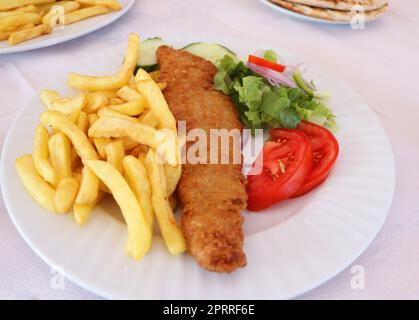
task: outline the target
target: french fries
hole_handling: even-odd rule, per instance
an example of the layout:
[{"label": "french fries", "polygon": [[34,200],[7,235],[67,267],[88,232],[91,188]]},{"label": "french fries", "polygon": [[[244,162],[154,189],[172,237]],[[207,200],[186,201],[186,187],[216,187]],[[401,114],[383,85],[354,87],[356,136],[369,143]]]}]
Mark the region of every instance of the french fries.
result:
[{"label": "french fries", "polygon": [[[156,217],[169,253],[176,255],[186,251],[185,241],[173,213],[176,203],[174,193],[181,174],[180,157],[176,125],[159,87],[150,75],[142,70],[134,78],[132,65],[138,56],[138,36],[131,35],[123,66],[115,76],[103,77],[84,77],[70,74],[68,83],[81,92],[71,97],[62,97],[58,92],[51,90],[41,90],[40,97],[47,110],[40,115],[40,123],[35,129],[33,154],[24,156],[16,160],[16,168],[25,187],[36,202],[49,211],[62,214],[66,213],[72,209],[75,221],[80,225],[85,225],[105,194],[111,195],[120,207],[128,229],[127,253],[136,259],[140,259],[150,250],[152,237],[154,216]],[[42,11],[49,12],[53,3],[41,4]],[[84,0],[80,2],[82,8],[97,0]],[[152,75],[157,80],[157,74]]]},{"label": "french fries", "polygon": [[83,8],[79,10],[73,11],[69,13],[65,14],[64,23],[65,25],[69,25],[78,22],[95,16],[107,14],[108,13],[112,11],[108,8],[103,6],[93,6],[91,7]]},{"label": "french fries", "polygon": [[165,177],[162,165],[158,163],[157,156],[154,150],[149,150],[149,151],[145,159],[145,165],[147,169],[150,181],[152,192],[152,204],[162,235],[170,253],[176,255],[183,253],[186,249],[186,245],[185,240],[181,231],[172,212],[168,198],[166,194]]},{"label": "french fries", "polygon": [[95,114],[101,107],[105,107],[109,105],[109,98],[109,93],[101,91],[97,92],[93,92],[88,94],[87,97],[87,102],[85,107],[84,110],[87,114]]},{"label": "french fries", "polygon": [[158,119],[156,118],[151,110],[147,110],[145,113],[140,116],[139,121],[140,123],[148,126],[154,128],[156,128],[158,124]]},{"label": "french fries", "polygon": [[42,207],[46,209],[51,212],[56,212],[54,204],[55,191],[37,172],[34,165],[33,160],[31,155],[25,155],[15,160],[15,165],[16,169],[25,188],[36,202]]},{"label": "french fries", "polygon": [[66,213],[70,210],[73,205],[79,188],[79,184],[75,178],[71,177],[67,177],[62,179],[58,185],[55,193],[54,202],[57,213]]},{"label": "french fries", "polygon": [[78,117],[77,122],[78,127],[85,133],[87,134],[87,131],[89,127],[89,123],[88,116],[85,112],[81,111]]},{"label": "french fries", "polygon": [[98,196],[99,188],[99,181],[95,174],[87,167],[82,168],[82,177],[79,190],[76,199],[76,203],[81,204],[89,204],[94,203]]},{"label": "french fries", "polygon": [[29,5],[36,5],[41,4],[52,3],[56,1],[54,0],[2,0],[0,3],[0,11],[10,10]]},{"label": "french fries", "polygon": [[125,119],[113,117],[101,117],[91,126],[88,132],[89,137],[98,138],[115,138],[128,137],[135,141],[139,144],[144,144],[149,146],[153,148],[157,148],[160,144],[158,140],[158,131],[154,129],[136,122]]},{"label": "french fries", "polygon": [[128,228],[128,239],[126,249],[127,253],[137,260],[141,259],[149,250],[151,246],[152,232],[150,225],[148,224],[143,211],[140,206],[136,197],[126,181],[116,168],[106,162],[98,160],[87,160],[86,164],[106,185],[110,189],[115,200],[120,207]]},{"label": "french fries", "polygon": [[100,202],[104,195],[104,192],[100,191],[99,191],[98,195],[94,202],[93,202],[89,204],[82,204],[74,203],[73,209],[74,215],[74,217],[76,221],[79,225],[84,225],[89,219],[92,211],[96,205]]},{"label": "french fries", "polygon": [[63,132],[71,141],[77,152],[83,161],[93,159],[93,160],[97,159],[97,154],[86,135],[78,126],[69,120],[66,116],[61,113],[57,111],[45,111],[41,116],[40,120],[43,125],[47,127],[51,127],[55,129]]},{"label": "french fries", "polygon": [[52,101],[50,109],[58,111],[64,114],[70,114],[75,111],[81,111],[87,103],[87,99],[85,95],[81,94],[82,95],[72,98],[59,98]]},{"label": "french fries", "polygon": [[157,118],[161,128],[169,129],[176,133],[176,121],[167,104],[161,91],[158,86],[154,81],[150,79],[151,80],[141,80],[136,82],[138,91],[146,98],[150,109]]},{"label": "french fries", "polygon": [[142,209],[144,213],[148,224],[151,226],[153,221],[153,209],[151,201],[151,189],[146,169],[143,162],[133,156],[126,156],[123,160],[123,164],[124,170],[128,183],[136,196]]},{"label": "french fries", "polygon": [[144,98],[139,92],[134,89],[133,89],[128,86],[123,86],[122,88],[118,90],[117,95],[120,98],[126,101],[130,101],[135,100],[144,99]]},{"label": "french fries", "polygon": [[0,11],[0,18],[6,16],[17,13],[18,12],[32,12],[36,13],[37,11],[37,9],[35,5],[29,5],[7,11]]},{"label": "french fries", "polygon": [[33,39],[52,32],[52,28],[48,25],[43,25],[43,24],[34,27],[22,30],[12,33],[8,39],[9,44],[11,45],[15,45],[25,41]]},{"label": "french fries", "polygon": [[142,99],[140,99],[132,100],[123,104],[111,105],[108,108],[129,116],[137,116],[144,112],[144,111],[147,107],[147,103],[143,97]]},{"label": "french fries", "polygon": [[48,159],[49,157],[48,143],[49,139],[49,135],[47,130],[43,125],[38,125],[35,131],[34,148],[32,156],[35,168],[39,175],[46,181],[52,185],[56,185],[56,178],[57,180],[56,174],[53,168]]},{"label": "french fries", "polygon": [[60,96],[58,92],[51,90],[42,90],[40,96],[41,99],[47,109],[52,110],[52,102],[60,98]]},{"label": "french fries", "polygon": [[75,1],[67,1],[69,2],[64,2],[60,4],[57,4],[51,7],[50,11],[45,15],[43,16],[42,21],[43,24],[51,27],[52,29],[59,21],[61,12],[62,13],[69,13],[74,11],[80,8],[80,3],[79,3]]},{"label": "french fries", "polygon": [[14,33],[18,31],[26,30],[34,27],[36,25],[32,23],[25,25],[12,30],[8,30],[1,32],[0,33],[0,41],[9,39],[10,36]]},{"label": "french fries", "polygon": [[113,0],[75,0],[78,2],[84,5],[98,5],[107,7],[114,10],[120,10],[121,8],[120,4],[117,1]]},{"label": "french fries", "polygon": [[56,180],[56,184],[60,183],[61,179],[72,176],[71,157],[71,145],[70,141],[64,133],[60,132],[55,133],[57,134],[52,135],[49,139],[48,145],[51,162],[55,172]]},{"label": "french fries", "polygon": [[136,118],[131,117],[124,114],[120,112],[113,110],[108,107],[104,107],[104,108],[99,109],[97,113],[99,117],[108,117],[119,118],[127,120],[131,122],[138,123],[139,123],[139,120]]},{"label": "french fries", "polygon": [[0,32],[7,31],[5,30],[17,28],[25,25],[33,23],[34,24],[39,24],[41,21],[41,17],[39,14],[35,13],[27,12],[29,13],[23,12],[21,13],[17,12],[17,13],[4,17],[3,16],[0,20]]},{"label": "french fries", "polygon": [[83,76],[72,73],[69,74],[68,81],[69,86],[81,90],[94,91],[118,89],[125,85],[129,80],[132,75],[137,63],[139,56],[140,41],[138,36],[132,33],[129,37],[128,47],[125,56],[124,62],[121,68],[117,74],[112,76],[99,77],[89,76]]},{"label": "french fries", "polygon": [[0,0],[0,41],[7,40],[10,46],[14,46],[26,41],[51,33],[58,24],[63,25],[69,25],[86,19],[120,10],[121,6],[117,0],[87,0],[67,1],[45,0]]},{"label": "french fries", "polygon": [[125,156],[125,153],[124,144],[122,140],[117,140],[115,141],[110,143],[105,146],[105,150],[107,161],[112,165],[121,173],[123,172],[123,160]]}]

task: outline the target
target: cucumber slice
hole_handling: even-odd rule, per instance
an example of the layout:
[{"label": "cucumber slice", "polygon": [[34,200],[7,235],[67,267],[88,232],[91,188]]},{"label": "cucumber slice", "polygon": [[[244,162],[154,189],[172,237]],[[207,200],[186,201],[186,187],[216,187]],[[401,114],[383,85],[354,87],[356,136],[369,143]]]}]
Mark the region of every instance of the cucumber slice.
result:
[{"label": "cucumber slice", "polygon": [[237,55],[229,49],[223,46],[218,44],[210,43],[199,42],[197,43],[193,43],[186,46],[181,49],[189,52],[201,57],[215,64],[218,60],[222,59],[225,55],[229,55],[235,59],[239,60],[238,59]]},{"label": "cucumber slice", "polygon": [[170,45],[158,37],[154,38],[150,38],[143,41],[140,46],[140,55],[138,63],[138,67],[144,69],[149,72],[154,69],[155,70],[158,68],[156,54],[158,48],[163,45]]}]

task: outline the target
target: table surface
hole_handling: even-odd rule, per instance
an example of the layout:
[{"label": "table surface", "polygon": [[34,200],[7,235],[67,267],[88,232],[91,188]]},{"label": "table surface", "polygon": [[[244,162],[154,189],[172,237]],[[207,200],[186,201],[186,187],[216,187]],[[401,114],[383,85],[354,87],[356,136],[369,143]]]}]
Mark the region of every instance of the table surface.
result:
[{"label": "table surface", "polygon": [[[393,204],[385,224],[375,240],[354,264],[335,278],[300,298],[309,299],[419,299],[419,251],[417,247],[419,240],[419,172],[417,168],[419,161],[419,127],[416,123],[415,115],[419,116],[419,104],[418,83],[414,78],[419,70],[419,2],[409,1],[390,1],[390,10],[382,19],[367,25],[364,30],[354,30],[347,26],[322,25],[298,21],[272,11],[256,0],[228,0],[220,1],[198,0],[137,0],[132,10],[121,20],[93,34],[59,45],[30,52],[0,56],[0,144],[2,145],[10,124],[17,112],[42,85],[70,61],[125,41],[129,32],[135,31],[144,37],[160,35],[164,38],[177,37],[183,33],[195,35],[197,40],[222,33],[237,39],[261,41],[299,54],[306,62],[326,68],[348,83],[365,98],[378,116],[392,143],[396,164],[396,189]],[[57,275],[26,244],[13,225],[1,199],[0,208],[0,299],[98,299],[102,298],[65,280],[63,286],[57,285]],[[353,266],[362,266],[365,277],[365,287],[357,288],[350,284],[356,281]]]}]

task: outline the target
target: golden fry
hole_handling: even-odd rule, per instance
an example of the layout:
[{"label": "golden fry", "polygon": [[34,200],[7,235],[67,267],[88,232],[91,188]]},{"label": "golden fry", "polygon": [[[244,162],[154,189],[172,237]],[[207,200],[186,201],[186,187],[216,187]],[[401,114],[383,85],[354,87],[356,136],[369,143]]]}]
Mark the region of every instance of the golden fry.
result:
[{"label": "golden fry", "polygon": [[158,124],[158,119],[156,118],[151,110],[147,110],[144,114],[140,116],[139,121],[140,123],[151,127],[156,128]]},{"label": "golden fry", "polygon": [[148,224],[142,209],[136,197],[123,177],[116,168],[106,162],[97,160],[87,160],[86,164],[107,186],[111,191],[114,198],[120,207],[128,228],[128,239],[126,247],[127,253],[136,259],[141,259],[149,250],[151,246],[152,232],[150,225]]},{"label": "golden fry", "polygon": [[49,135],[47,130],[43,125],[38,125],[35,131],[34,144],[34,148],[32,156],[35,168],[39,175],[49,183],[52,185],[56,185],[56,175],[54,170],[48,159],[49,157],[48,143],[49,139]]},{"label": "golden fry", "polygon": [[85,133],[87,134],[88,129],[89,127],[89,123],[88,116],[85,112],[81,111],[79,115],[77,120],[77,124],[80,129]]},{"label": "golden fry", "polygon": [[3,0],[1,1],[0,2],[0,11],[8,10],[17,8],[29,5],[36,5],[41,4],[52,3],[56,1],[54,0]]},{"label": "golden fry", "polygon": [[100,202],[104,195],[104,192],[100,191],[99,191],[98,195],[94,202],[90,204],[82,204],[74,203],[73,209],[74,215],[74,217],[76,221],[79,225],[84,225],[88,220],[94,207]]},{"label": "golden fry", "polygon": [[35,24],[39,24],[41,21],[41,17],[39,14],[35,13],[28,13],[22,12],[24,13],[18,13],[7,16],[0,19],[0,32],[15,28],[32,23]]},{"label": "golden fry", "polygon": [[79,9],[80,8],[80,4],[78,2],[74,1],[67,1],[69,2],[64,2],[60,4],[56,3],[55,5],[51,7],[50,11],[45,15],[44,15],[42,19],[42,23],[51,27],[52,29],[58,22],[59,24],[60,15],[63,13],[67,14],[68,13],[72,12]]},{"label": "golden fry", "polygon": [[151,189],[146,169],[143,162],[132,156],[126,156],[123,160],[123,166],[127,181],[138,200],[142,208],[148,223],[151,227],[153,220],[153,209],[151,199]]},{"label": "golden fry", "polygon": [[109,98],[107,93],[98,91],[99,92],[92,92],[87,95],[87,102],[85,108],[82,110],[88,114],[91,114],[97,112],[101,107],[105,107],[109,105]]},{"label": "golden fry", "polygon": [[[93,7],[88,7],[84,8],[65,14],[64,23],[65,25],[69,25],[95,16],[102,15],[109,13],[110,11],[111,10],[106,7],[102,6],[91,6]],[[102,89],[98,89],[96,90],[100,90]],[[92,91],[94,90],[89,90]]]},{"label": "golden fry", "polygon": [[[138,36],[132,33],[129,38],[127,51],[126,51],[124,63],[119,71],[116,75],[103,77],[83,76],[72,73],[69,74],[68,81],[70,87],[76,88],[82,90],[92,91],[116,89],[120,88],[127,83],[132,75],[137,63],[139,55],[140,41]],[[71,15],[75,13],[75,12],[68,14]]]},{"label": "golden fry", "polygon": [[172,131],[176,132],[176,121],[168,106],[168,105],[161,91],[156,83],[152,80],[142,80],[136,82],[138,91],[147,99],[148,105],[150,109],[157,118],[159,122],[160,127],[172,130]]},{"label": "golden fry", "polygon": [[140,99],[132,100],[128,102],[121,104],[114,105],[110,105],[109,108],[113,110],[124,114],[130,116],[136,116],[144,112],[144,111],[147,107],[147,103],[145,99],[143,97]]},{"label": "golden fry", "polygon": [[124,144],[122,140],[117,140],[110,143],[105,146],[105,150],[106,154],[107,162],[111,164],[121,173],[123,172],[123,160],[125,156],[125,153]]},{"label": "golden fry", "polygon": [[153,207],[160,229],[169,252],[174,255],[178,255],[186,251],[186,244],[181,230],[177,223],[171,208],[167,195],[165,194],[166,186],[165,177],[163,167],[159,162],[156,154],[154,150],[150,149],[145,159],[145,164],[150,181],[152,192],[152,201]]},{"label": "golden fry", "polygon": [[51,161],[52,166],[54,169],[56,177],[56,185],[64,178],[72,176],[71,155],[71,143],[67,136],[61,132],[58,132],[50,137],[48,143],[49,153]]},{"label": "golden fry", "polygon": [[131,117],[120,112],[113,110],[108,107],[104,107],[106,108],[101,108],[98,112],[99,117],[106,117],[119,118],[124,119],[130,121],[134,123],[138,123],[139,121],[137,118]]},{"label": "golden fry", "polygon": [[93,138],[93,141],[97,151],[101,159],[106,159],[106,146],[113,141],[109,138]]},{"label": "golden fry", "polygon": [[55,110],[60,112],[64,114],[70,114],[75,111],[81,111],[87,103],[87,99],[86,95],[82,94],[81,95],[76,97],[70,98],[60,98],[53,101],[52,100],[51,106],[51,110]]},{"label": "golden fry", "polygon": [[104,6],[109,8],[113,10],[120,10],[121,8],[120,4],[115,0],[75,0],[78,2],[84,5],[94,6],[97,5]]},{"label": "golden fry", "polygon": [[33,160],[31,155],[25,155],[16,159],[15,164],[16,169],[25,188],[36,202],[42,207],[52,212],[56,212],[54,204],[55,191],[37,172],[34,165]]},{"label": "golden fry", "polygon": [[93,172],[90,168],[84,167],[82,170],[82,178],[79,190],[76,199],[76,203],[81,204],[90,204],[94,202],[98,195],[99,187],[99,181],[97,176]]},{"label": "golden fry", "polygon": [[90,127],[88,133],[89,137],[100,138],[114,138],[129,137],[133,140],[140,144],[144,144],[149,146],[153,148],[157,148],[160,144],[159,140],[158,131],[154,129],[144,125],[125,119],[119,118],[101,117]]},{"label": "golden fry", "polygon": [[8,39],[8,43],[13,46],[14,45],[33,39],[52,32],[52,28],[50,26],[44,25],[39,25],[32,28],[26,29],[12,33]]},{"label": "golden fry", "polygon": [[133,89],[127,86],[123,86],[122,88],[118,90],[117,95],[120,98],[126,101],[129,101],[143,99],[145,98],[135,89]]},{"label": "golden fry", "polygon": [[97,154],[86,135],[77,125],[72,122],[64,115],[57,111],[45,111],[41,116],[40,120],[43,125],[47,127],[51,127],[57,130],[61,131],[70,139],[78,154],[83,161],[93,159],[93,160],[97,159]]},{"label": "golden fry", "polygon": [[7,40],[10,36],[12,34],[18,31],[29,29],[34,27],[36,25],[32,23],[29,24],[25,25],[12,30],[8,30],[1,32],[0,33],[0,41],[5,40]]},{"label": "golden fry", "polygon": [[68,212],[73,205],[79,188],[79,184],[75,178],[71,177],[67,177],[62,179],[58,185],[55,194],[54,202],[57,213],[64,213]]},{"label": "golden fry", "polygon": [[40,96],[41,100],[47,108],[47,109],[52,110],[52,103],[53,101],[61,98],[59,93],[55,91],[51,90],[42,90]]},{"label": "golden fry", "polygon": [[110,98],[109,101],[109,105],[116,105],[123,104],[127,101],[124,101],[123,99],[116,97],[112,97],[114,98]]}]

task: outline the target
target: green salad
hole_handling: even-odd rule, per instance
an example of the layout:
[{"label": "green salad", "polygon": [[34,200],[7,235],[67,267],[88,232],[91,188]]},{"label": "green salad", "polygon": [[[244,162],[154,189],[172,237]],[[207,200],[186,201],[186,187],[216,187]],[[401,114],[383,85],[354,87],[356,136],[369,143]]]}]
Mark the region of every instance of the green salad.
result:
[{"label": "green salad", "polygon": [[[312,89],[312,85],[306,83],[298,70],[293,75],[296,86],[292,87],[284,85],[273,85],[265,78],[251,69],[242,62],[229,55],[226,55],[216,63],[218,71],[214,79],[214,87],[219,90],[230,96],[237,107],[242,121],[248,127],[254,129],[275,127],[294,128],[299,124],[301,120],[307,120],[326,127],[334,132],[337,128],[335,117],[331,111],[322,100],[322,95]],[[269,61],[276,60],[276,55],[270,49],[265,56]]]}]

